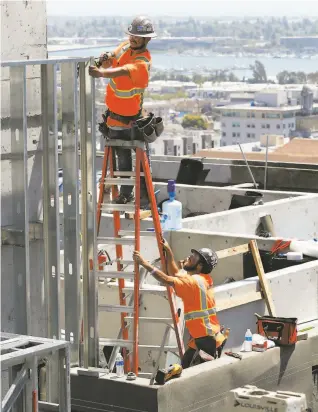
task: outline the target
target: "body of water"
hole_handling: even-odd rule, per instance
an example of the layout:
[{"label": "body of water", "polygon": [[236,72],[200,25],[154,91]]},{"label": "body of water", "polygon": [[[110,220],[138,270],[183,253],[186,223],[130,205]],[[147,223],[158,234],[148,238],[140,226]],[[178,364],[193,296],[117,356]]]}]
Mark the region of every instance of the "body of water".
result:
[{"label": "body of water", "polygon": [[[314,58],[312,59],[292,58],[277,58],[261,56],[255,57],[246,57],[214,56],[188,56],[170,53],[162,53],[152,52],[153,66],[158,69],[173,69],[178,70],[183,69],[184,71],[195,70],[201,71],[205,69],[212,70],[230,69],[240,78],[251,76],[251,71],[247,69],[239,70],[232,69],[234,66],[239,67],[248,67],[257,60],[261,61],[265,66],[268,76],[275,76],[280,72],[284,70],[291,71],[302,71],[306,73],[313,72],[318,70],[318,59]],[[49,52],[49,57],[65,56],[72,57],[88,57],[92,56],[97,57],[106,49],[102,48],[87,48],[85,49],[61,50]]]}]

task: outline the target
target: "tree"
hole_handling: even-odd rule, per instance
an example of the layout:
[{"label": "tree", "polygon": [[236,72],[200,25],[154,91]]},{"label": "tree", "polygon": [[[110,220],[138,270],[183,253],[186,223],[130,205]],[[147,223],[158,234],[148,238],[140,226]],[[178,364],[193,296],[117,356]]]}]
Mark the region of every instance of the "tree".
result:
[{"label": "tree", "polygon": [[197,84],[203,84],[205,80],[205,79],[202,75],[195,73],[193,76],[193,82],[195,82]]},{"label": "tree", "polygon": [[318,71],[311,73],[308,74],[307,78],[310,83],[318,83]]},{"label": "tree", "polygon": [[238,82],[240,81],[238,77],[232,72],[230,72],[228,77],[228,81],[231,82]]},{"label": "tree", "polygon": [[298,72],[289,72],[285,70],[281,72],[276,76],[279,83],[280,84],[292,84],[303,83],[307,83],[307,77],[309,78],[310,74],[307,76],[306,73],[300,71]]},{"label": "tree", "polygon": [[250,69],[252,70],[253,74],[252,82],[255,83],[267,83],[267,76],[265,67],[260,61],[256,60],[254,65],[250,65]]},{"label": "tree", "polygon": [[286,84],[288,83],[289,75],[288,71],[284,70],[284,71],[278,73],[277,76],[276,75],[279,84]]},{"label": "tree", "polygon": [[182,122],[182,126],[185,128],[190,128],[203,130],[207,130],[208,126],[207,122],[204,119],[201,115],[193,115],[189,114],[184,116]]}]

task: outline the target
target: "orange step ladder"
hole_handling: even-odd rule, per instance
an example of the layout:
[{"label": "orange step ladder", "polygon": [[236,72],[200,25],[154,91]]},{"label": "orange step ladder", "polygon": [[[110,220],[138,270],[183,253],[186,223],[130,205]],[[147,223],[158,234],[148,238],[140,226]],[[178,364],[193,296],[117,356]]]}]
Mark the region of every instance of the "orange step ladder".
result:
[{"label": "orange step ladder", "polygon": [[[121,326],[117,339],[100,339],[100,345],[113,346],[113,350],[108,364],[110,371],[114,367],[117,354],[123,348],[126,372],[131,371],[138,375],[139,359],[139,349],[148,345],[139,345],[139,320],[140,289],[145,277],[145,273],[141,274],[139,265],[134,262],[134,272],[125,272],[124,265],[132,262],[123,259],[123,245],[132,244],[135,250],[140,251],[140,237],[148,235],[152,232],[140,232],[140,179],[142,167],[147,189],[154,229],[160,256],[161,267],[165,271],[166,264],[164,252],[162,245],[162,233],[159,214],[152,182],[151,173],[144,142],[132,140],[127,141],[115,140],[106,140],[97,207],[97,244],[104,244],[115,245],[116,253],[116,261],[111,262],[117,264],[117,271],[106,271],[99,265],[96,276],[106,278],[118,279],[119,305],[98,305],[105,311],[121,313]],[[171,319],[159,318],[142,318],[143,321],[166,323],[167,327],[161,344],[156,347],[159,351],[154,371],[151,378],[153,382],[162,351],[169,351],[169,347],[164,346],[169,332],[173,328],[176,337],[178,353],[181,358],[184,352],[183,340],[180,331],[179,317],[176,311],[174,290],[167,286],[167,293],[171,314]],[[129,172],[114,171],[113,158],[113,150],[118,147],[136,151],[135,171]],[[135,185],[135,203],[120,204],[104,203],[104,191],[105,185],[111,185],[113,200],[118,194],[118,185]],[[114,231],[114,237],[100,237],[99,234],[102,212],[109,212],[113,213]],[[121,220],[120,213],[134,213],[134,231],[121,231]],[[128,306],[124,290],[125,286],[125,279],[134,279],[134,289],[133,294],[129,301]],[[132,340],[127,339],[130,326],[133,326]],[[129,355],[128,349],[132,349],[132,360]],[[109,177],[106,175],[109,167]]]}]

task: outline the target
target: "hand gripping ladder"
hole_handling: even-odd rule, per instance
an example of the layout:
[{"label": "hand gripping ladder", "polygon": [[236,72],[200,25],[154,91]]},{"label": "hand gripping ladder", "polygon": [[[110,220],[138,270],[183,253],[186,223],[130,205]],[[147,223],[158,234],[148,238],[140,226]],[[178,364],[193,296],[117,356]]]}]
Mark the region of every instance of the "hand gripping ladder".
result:
[{"label": "hand gripping ladder", "polygon": [[[165,255],[161,244],[162,238],[161,225],[152,182],[150,169],[144,143],[140,141],[107,140],[105,146],[97,209],[97,243],[115,244],[117,272],[97,270],[96,277],[118,278],[119,305],[101,305],[105,311],[121,312],[121,328],[117,339],[104,340],[104,344],[114,347],[109,363],[110,371],[114,367],[116,356],[122,346],[124,348],[125,366],[125,371],[132,370],[137,376],[139,361],[139,349],[147,345],[139,345],[139,308],[141,288],[145,273],[141,277],[139,265],[134,262],[134,272],[126,272],[123,267],[128,261],[123,259],[123,249],[122,245],[133,244],[135,250],[140,251],[140,237],[148,235],[152,232],[140,232],[140,187],[141,165],[143,169],[151,209],[154,228],[160,256],[161,266],[165,271]],[[167,326],[162,343],[157,347],[159,351],[156,366],[159,362],[161,352],[168,349],[164,346],[171,326],[174,329],[180,358],[183,354],[184,349],[175,306],[174,293],[171,287],[167,287],[167,295],[170,307],[172,322]],[[135,172],[122,172],[114,171],[113,158],[113,147],[119,147],[127,149],[135,149],[136,153]],[[118,193],[117,185],[135,185],[135,204],[120,204],[104,203],[104,185],[112,185],[112,199],[116,197]],[[113,212],[114,232],[114,237],[98,237],[101,218],[104,211]],[[135,228],[134,232],[121,231],[120,212],[134,213]],[[128,305],[126,304],[125,287],[125,279],[134,279],[134,291]],[[132,347],[132,366],[129,362],[126,349]],[[133,328],[132,341],[128,341],[128,331],[131,324]],[[159,322],[159,318],[141,318],[147,321]],[[108,166],[110,178],[106,177]],[[167,320],[162,318],[162,322]]]}]

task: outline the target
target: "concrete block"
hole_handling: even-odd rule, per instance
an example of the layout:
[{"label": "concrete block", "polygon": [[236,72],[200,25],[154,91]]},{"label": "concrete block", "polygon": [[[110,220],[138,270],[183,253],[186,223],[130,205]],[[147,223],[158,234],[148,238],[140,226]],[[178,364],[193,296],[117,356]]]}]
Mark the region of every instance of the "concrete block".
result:
[{"label": "concrete block", "polygon": [[[46,6],[45,1],[28,2],[18,1],[14,2],[6,1],[1,4],[2,23],[1,38],[2,36],[1,47],[1,58],[11,60],[18,59],[17,54],[19,51],[14,47],[19,45],[21,52],[24,46],[24,53],[28,50],[26,46],[35,45],[39,45],[46,51],[47,34],[46,31]],[[30,58],[30,55],[24,55],[26,59]]]}]

